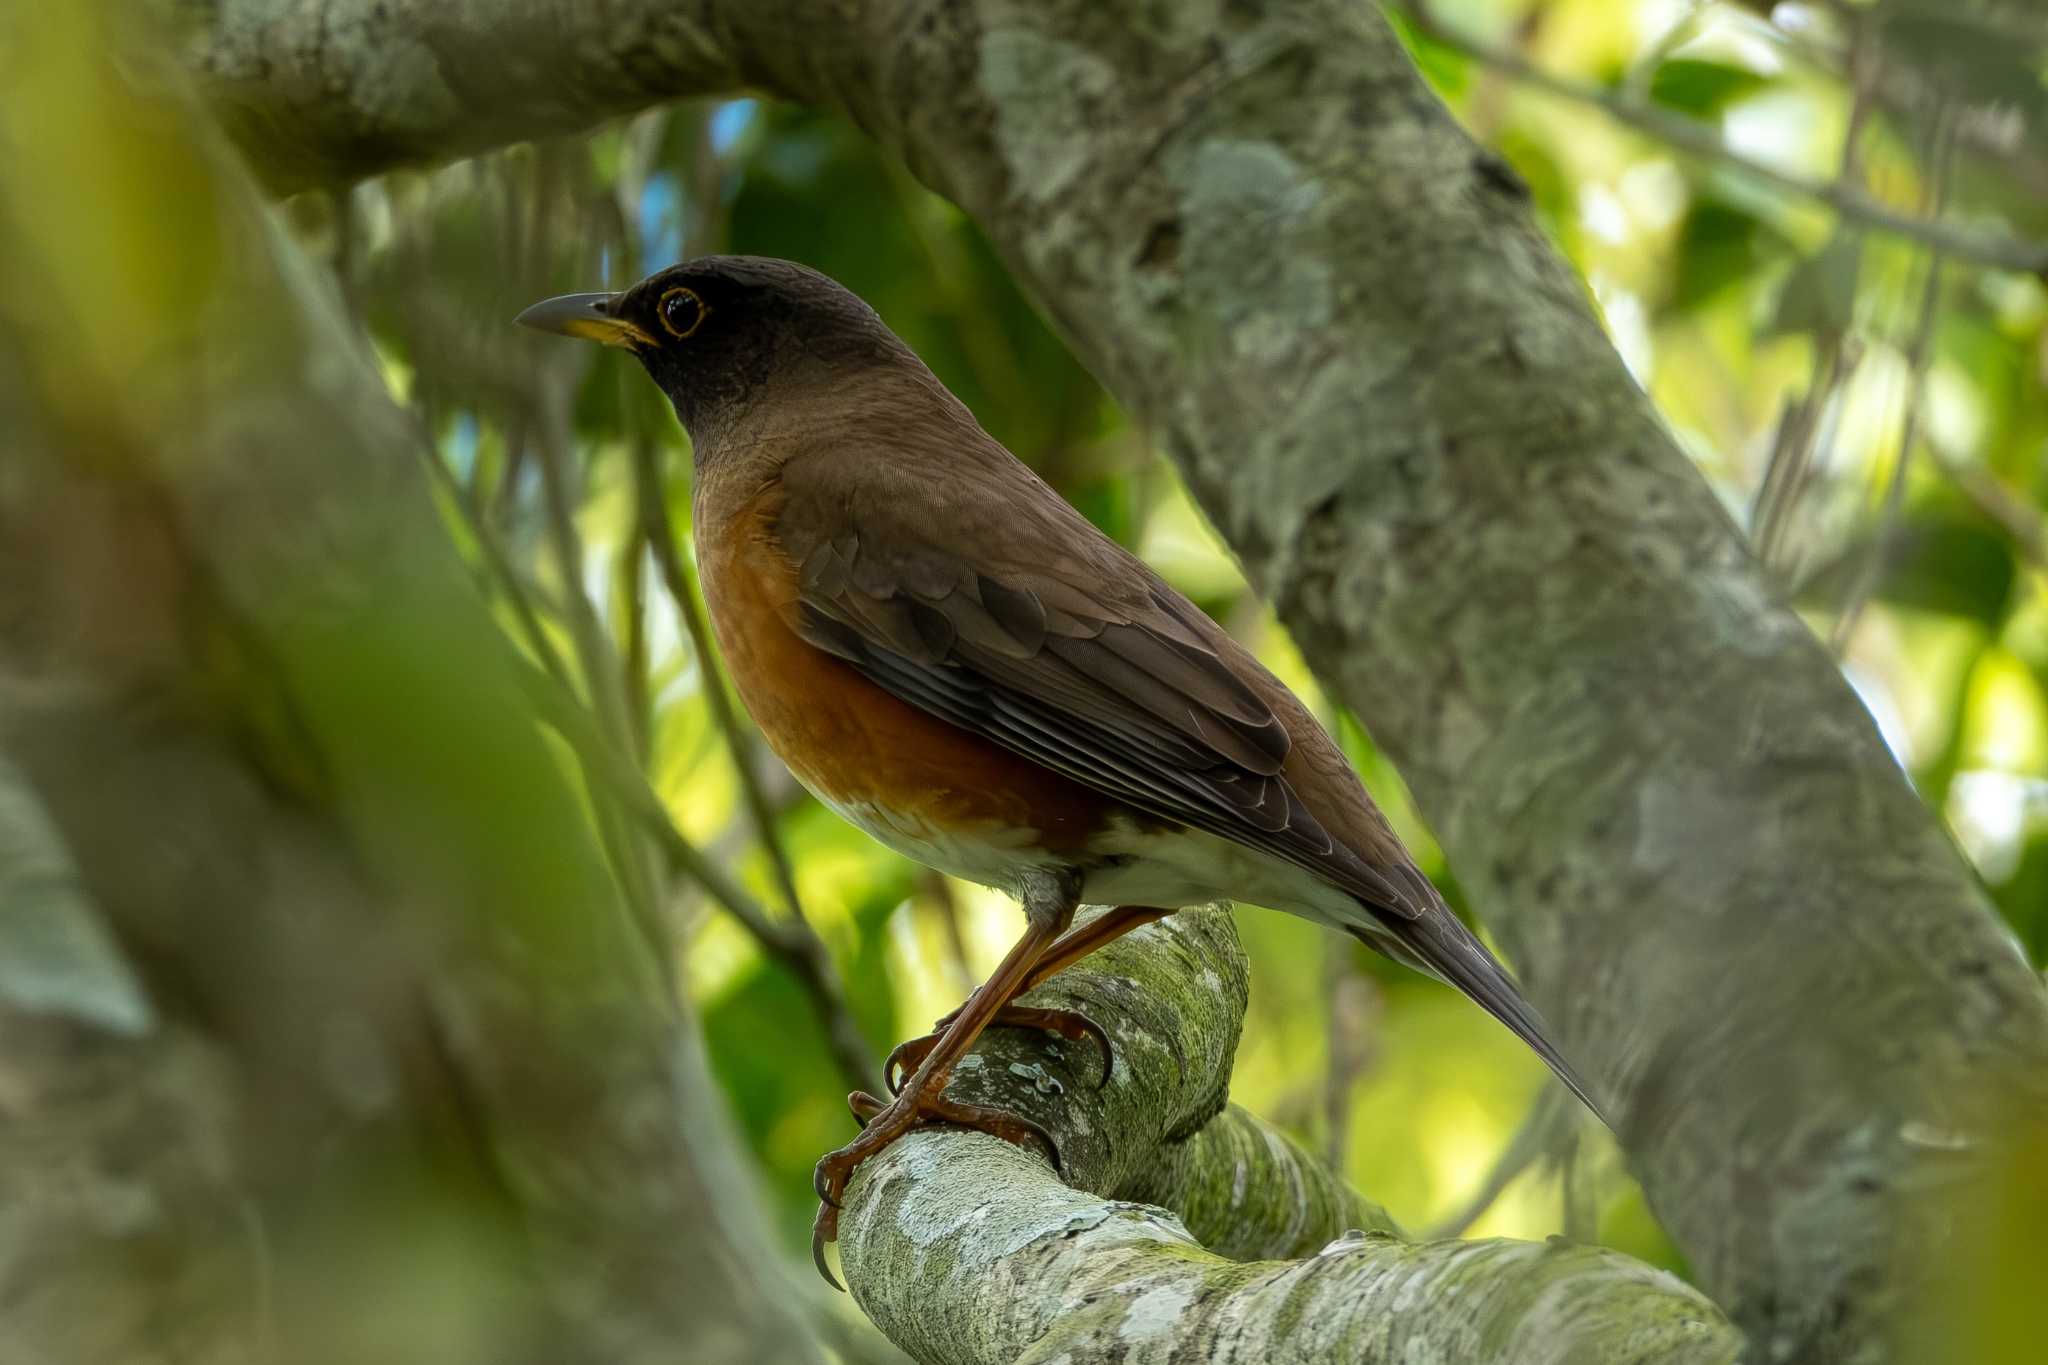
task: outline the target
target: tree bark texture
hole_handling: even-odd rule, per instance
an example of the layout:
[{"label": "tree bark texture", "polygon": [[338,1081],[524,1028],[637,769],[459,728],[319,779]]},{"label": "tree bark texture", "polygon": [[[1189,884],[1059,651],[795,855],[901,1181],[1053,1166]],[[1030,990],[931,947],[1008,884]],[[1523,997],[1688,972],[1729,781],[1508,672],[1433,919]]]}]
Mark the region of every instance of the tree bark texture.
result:
[{"label": "tree bark texture", "polygon": [[597,856],[585,812],[520,695],[510,654],[431,509],[412,429],[337,311],[332,289],[281,234],[234,155],[144,53],[123,50],[84,5],[0,20],[9,60],[0,84],[0,933],[0,1303],[0,1359],[102,1365],[154,1362],[645,1362],[787,1360],[818,1359],[812,1301],[782,1278],[693,1029]]},{"label": "tree bark texture", "polygon": [[815,0],[409,3],[226,1],[199,12],[186,47],[229,125],[276,186],[288,188],[473,149],[478,139],[550,132],[672,96],[749,86],[841,110],[974,216],[1087,363],[1161,440],[1323,678],[1395,758],[1482,914],[1607,1104],[1651,1201],[1701,1279],[1767,1359],[1877,1360],[1914,1285],[1923,1188],[1948,1150],[1981,1134],[1980,1096],[2009,1092],[2038,1111],[2048,1070],[2048,1001],[1937,823],[1916,799],[1827,654],[1774,598],[1734,527],[1607,344],[1580,284],[1533,224],[1524,187],[1454,125],[1373,9],[1341,0],[1196,0],[1171,6],[1072,0],[952,0],[856,5]]},{"label": "tree bark texture", "polygon": [[1040,1002],[1081,1009],[1104,1025],[1115,1045],[1114,1075],[1100,1090],[1095,1049],[1000,1030],[967,1059],[955,1093],[1030,1114],[1055,1138],[1061,1165],[980,1134],[920,1131],[892,1146],[857,1172],[841,1227],[843,1266],[861,1306],[900,1346],[931,1365],[1182,1361],[1367,1365],[1438,1361],[1475,1365],[1589,1365],[1654,1360],[1664,1365],[1731,1365],[1741,1342],[1719,1311],[1676,1278],[1600,1248],[1505,1241],[1409,1243],[1381,1209],[1356,1195],[1291,1140],[1238,1108],[1221,1106],[1246,998],[1246,965],[1226,909],[1213,907],[1186,911],[1135,932],[1047,983]]}]

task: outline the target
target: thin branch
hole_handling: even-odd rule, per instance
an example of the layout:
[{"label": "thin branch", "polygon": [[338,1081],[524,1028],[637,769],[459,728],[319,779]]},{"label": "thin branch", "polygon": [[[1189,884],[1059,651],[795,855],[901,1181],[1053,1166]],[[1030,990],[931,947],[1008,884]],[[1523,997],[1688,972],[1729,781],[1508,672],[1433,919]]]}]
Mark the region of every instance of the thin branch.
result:
[{"label": "thin branch", "polygon": [[[682,553],[666,508],[655,448],[643,433],[632,446],[636,507],[634,543],[644,541],[696,651],[705,698],[732,759],[752,825],[768,856],[790,916],[778,922],[714,861],[683,836],[639,763],[627,758],[631,729],[623,715],[611,725],[592,730],[574,708],[551,707],[556,726],[576,749],[594,785],[601,782],[647,830],[672,871],[696,883],[740,923],[773,959],[793,974],[811,1002],[837,1066],[853,1087],[879,1094],[880,1075],[872,1049],[848,1009],[844,986],[829,951],[804,915],[789,855],[780,837],[776,813],[749,753],[748,734],[735,715],[722,681],[693,573]],[[544,442],[540,452],[545,500],[553,538],[582,626],[577,637],[599,643],[598,675],[589,679],[593,695],[616,680],[615,661],[580,586],[581,546],[575,531],[559,449]],[[697,141],[691,210],[696,215],[685,255],[696,255],[721,228],[713,192],[719,172],[709,145],[706,109],[697,110]],[[620,233],[616,248],[630,272],[641,268],[632,234]]]},{"label": "thin branch", "polygon": [[[653,839],[672,871],[698,884],[745,928],[767,953],[794,975],[811,1001],[837,1065],[851,1084],[876,1094],[880,1079],[873,1053],[847,1007],[843,985],[828,950],[801,915],[778,923],[721,868],[683,835],[639,766],[624,756],[617,735],[606,733],[601,718],[586,712],[555,678],[528,670],[529,689],[553,725],[577,753],[594,787],[606,791]],[[543,447],[539,458],[558,556],[580,553],[580,540],[567,516],[563,473]],[[653,536],[650,540],[660,564],[664,540],[673,551],[673,537]],[[569,597],[590,612],[579,583],[570,583]],[[707,671],[707,694],[720,690],[716,677]],[[604,684],[600,676],[588,679],[593,693]],[[573,577],[575,569],[565,564],[564,573]]]},{"label": "thin branch", "polygon": [[1335,1169],[1342,1170],[1348,1148],[1354,1086],[1373,1057],[1373,1024],[1381,1004],[1375,983],[1353,966],[1354,939],[1333,932],[1323,934],[1323,988],[1327,1050],[1323,1092],[1324,1160]]},{"label": "thin branch", "polygon": [[427,467],[443,487],[483,554],[487,572],[478,575],[485,588],[505,598],[531,651],[550,678],[566,695],[574,692],[574,683],[564,660],[549,637],[528,585],[513,563],[503,541],[448,464],[430,431],[422,441],[428,453]]},{"label": "thin branch", "polygon": [[1846,328],[1818,339],[1808,385],[1798,398],[1787,403],[1773,436],[1772,448],[1755,498],[1752,516],[1752,539],[1761,562],[1776,572],[1791,577],[1784,550],[1793,515],[1811,478],[1816,450],[1825,444],[1816,437],[1829,404],[1854,367]]},{"label": "thin branch", "polygon": [[648,548],[644,535],[637,523],[619,550],[615,568],[623,609],[626,638],[622,647],[622,689],[636,757],[644,764],[648,756],[652,725],[652,708],[650,678],[650,646],[647,621],[647,570]]},{"label": "thin branch", "polygon": [[2024,558],[2037,570],[2048,570],[2048,523],[2028,500],[1987,469],[1975,464],[1964,464],[1936,457],[1933,463],[1978,510],[2002,526]]},{"label": "thin branch", "polygon": [[[660,579],[689,637],[699,670],[703,695],[733,766],[755,835],[768,855],[778,891],[789,914],[799,921],[807,920],[776,810],[762,783],[754,737],[735,712],[726,687],[694,570],[683,552],[669,513],[657,453],[651,439],[643,430],[633,442],[633,471],[638,534],[653,556]],[[719,192],[724,166],[710,138],[710,103],[700,101],[693,112],[689,192],[683,208],[690,221],[682,248],[686,259],[712,251],[724,234],[725,215]]]},{"label": "thin branch", "polygon": [[528,665],[521,670],[521,682],[546,719],[576,753],[591,784],[603,787],[650,836],[673,871],[703,887],[707,894],[741,924],[766,952],[799,980],[823,1026],[834,1059],[849,1082],[872,1093],[885,1093],[872,1052],[847,1006],[844,988],[828,950],[806,921],[794,918],[777,921],[730,875],[683,834],[639,767],[614,748],[597,728],[589,713],[539,668]]},{"label": "thin branch", "polygon": [[[1784,538],[1814,470],[1816,452],[1826,444],[1817,438],[1830,401],[1853,375],[1861,354],[1852,337],[1853,317],[1843,317],[1838,326],[1817,328],[1811,374],[1806,391],[1782,413],[1770,456],[1756,495],[1752,517],[1753,539],[1762,563],[1789,576],[1782,555]],[[1838,184],[1861,186],[1863,134],[1873,108],[1873,64],[1868,26],[1857,26],[1847,59],[1852,99],[1837,172]],[[1850,253],[1851,286],[1861,270],[1861,235],[1852,222],[1845,222],[1842,236]]]},{"label": "thin branch", "polygon": [[1456,1211],[1423,1233],[1425,1239],[1433,1240],[1460,1237],[1489,1210],[1515,1181],[1547,1154],[1559,1149],[1564,1136],[1578,1120],[1579,1107],[1562,1085],[1547,1083],[1536,1097],[1522,1121],[1472,1196]]},{"label": "thin branch", "polygon": [[[560,411],[543,416],[537,450],[549,542],[562,579],[562,596],[594,717],[608,745],[623,753],[633,753],[635,745],[614,647],[583,585],[584,546],[574,520],[574,505],[568,485],[568,434]],[[620,827],[606,803],[596,803],[598,831],[616,868],[621,888],[654,939],[665,976],[673,972],[675,963],[673,927],[661,909],[642,848]],[[544,393],[541,402],[560,401]]]},{"label": "thin branch", "polygon": [[598,730],[591,715],[577,697],[569,675],[497,533],[461,494],[461,486],[431,440],[429,466],[445,485],[492,570],[492,582],[511,605],[538,665],[528,663],[519,671],[523,685],[550,724],[574,750],[590,784],[608,791],[624,812],[644,828],[673,872],[697,884],[777,962],[794,975],[809,997],[841,1073],[854,1087],[878,1093],[879,1075],[872,1051],[847,1007],[843,985],[829,952],[805,919],[776,920],[715,862],[682,834],[639,766],[617,752]]},{"label": "thin branch", "polygon": [[921,896],[933,906],[946,940],[949,966],[955,979],[955,985],[963,996],[974,987],[979,978],[973,967],[961,922],[961,912],[950,881],[943,873],[927,868],[919,876],[917,888]]},{"label": "thin branch", "polygon": [[701,689],[734,768],[749,816],[761,844],[768,853],[779,892],[791,916],[802,921],[805,917],[790,858],[783,842],[775,812],[761,782],[750,732],[742,725],[728,696],[694,573],[681,552],[667,508],[653,445],[643,437],[634,444],[634,474],[641,532],[653,554],[660,577],[692,643],[701,677]]},{"label": "thin branch", "polygon": [[[1916,325],[1908,353],[1908,373],[1904,415],[1898,448],[1885,491],[1880,523],[1859,568],[1831,635],[1830,645],[1838,655],[1844,650],[1878,580],[1895,539],[1903,508],[1905,486],[1922,421],[1927,373],[1931,359],[1945,263],[1943,252],[1937,247],[1928,253]],[[1930,212],[1938,215],[1947,196],[1954,141],[1952,116],[1945,110],[1938,112],[1932,134]]]},{"label": "thin branch", "polygon": [[1816,181],[1738,152],[1710,128],[1641,101],[1544,71],[1518,54],[1464,35],[1438,18],[1426,0],[1395,6],[1408,16],[1415,30],[1469,57],[1555,95],[1602,109],[1610,116],[1678,150],[1720,163],[1785,192],[1817,200],[1865,227],[1919,241],[1949,257],[2030,273],[2048,271],[2048,244],[2016,237],[1979,232],[1935,219],[1910,216],[1892,210],[1852,184]]}]

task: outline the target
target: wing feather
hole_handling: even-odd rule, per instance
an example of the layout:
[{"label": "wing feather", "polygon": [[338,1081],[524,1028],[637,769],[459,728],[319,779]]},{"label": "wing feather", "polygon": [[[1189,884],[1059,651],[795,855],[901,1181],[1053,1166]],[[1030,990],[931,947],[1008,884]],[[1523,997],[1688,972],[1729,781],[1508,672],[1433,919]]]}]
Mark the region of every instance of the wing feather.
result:
[{"label": "wing feather", "polygon": [[1433,903],[1422,882],[1368,862],[1333,836],[1307,807],[1283,771],[1294,746],[1285,722],[1205,639],[1188,606],[1157,586],[1137,605],[1104,602],[1043,570],[975,571],[941,550],[894,541],[886,558],[868,552],[860,536],[845,533],[819,539],[800,567],[797,630],[808,642],[845,660],[890,693],[1153,817],[1199,829],[1292,862],[1395,917],[1414,917]]}]

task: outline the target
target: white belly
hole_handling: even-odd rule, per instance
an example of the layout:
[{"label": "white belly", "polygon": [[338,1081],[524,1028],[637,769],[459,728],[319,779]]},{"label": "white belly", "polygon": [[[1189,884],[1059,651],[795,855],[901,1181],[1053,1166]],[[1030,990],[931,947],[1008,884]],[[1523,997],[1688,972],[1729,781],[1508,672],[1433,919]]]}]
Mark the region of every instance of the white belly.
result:
[{"label": "white belly", "polygon": [[[1152,832],[1121,821],[1094,841],[1092,850],[1104,863],[1086,871],[1080,899],[1088,904],[1135,905],[1173,909],[1220,899],[1236,900],[1287,912],[1341,929],[1355,926],[1368,917],[1351,897],[1299,868],[1219,837],[1192,830]],[[841,803],[820,795],[822,803],[887,847],[950,876],[1019,895],[1024,874],[1057,863],[1038,849],[1035,831],[949,831],[868,803]]]},{"label": "white belly", "polygon": [[1177,907],[1227,898],[1282,911],[1341,929],[1357,925],[1366,914],[1351,896],[1292,865],[1217,836],[1191,830],[1154,833],[1127,826],[1114,830],[1097,843],[1103,852],[1119,856],[1118,860],[1087,874],[1082,898],[1089,903]]}]

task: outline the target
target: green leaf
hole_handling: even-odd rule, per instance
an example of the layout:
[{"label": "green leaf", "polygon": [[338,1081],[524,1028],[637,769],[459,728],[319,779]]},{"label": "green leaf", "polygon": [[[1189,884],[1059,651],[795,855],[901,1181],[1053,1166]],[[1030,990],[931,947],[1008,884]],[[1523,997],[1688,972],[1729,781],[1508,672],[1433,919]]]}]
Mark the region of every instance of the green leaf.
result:
[{"label": "green leaf", "polygon": [[1725,289],[1764,270],[1792,248],[1788,240],[1776,227],[1729,203],[1710,199],[1697,202],[1689,212],[1680,233],[1678,258],[1667,306],[1684,311],[1696,309],[1713,300]]},{"label": "green leaf", "polygon": [[1847,330],[1853,317],[1861,261],[1860,238],[1854,233],[1837,233],[1819,252],[1800,261],[1788,275],[1765,335],[1810,333],[1818,337],[1838,335]]},{"label": "green leaf", "polygon": [[[1925,496],[1910,506],[1890,536],[1883,552],[1886,559],[1872,596],[1889,605],[1973,620],[1995,629],[2004,621],[2020,575],[2013,546],[2004,530],[1947,492]],[[1879,533],[1874,525],[1807,585],[1801,601],[1826,610],[1839,606],[1850,583],[1859,575]]]},{"label": "green leaf", "polygon": [[1744,68],[1703,60],[1680,58],[1664,62],[1654,73],[1648,92],[1653,103],[1699,118],[1709,118],[1718,114],[1728,106],[1757,92],[1769,84],[1768,78]]},{"label": "green leaf", "polygon": [[1999,529],[1977,518],[1943,517],[1908,522],[1895,538],[1877,596],[1892,604],[1978,620],[1990,626],[2004,620],[2018,574],[2010,539]]}]

